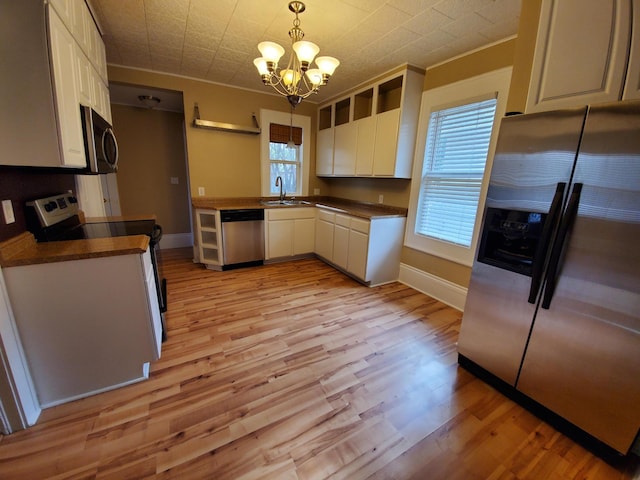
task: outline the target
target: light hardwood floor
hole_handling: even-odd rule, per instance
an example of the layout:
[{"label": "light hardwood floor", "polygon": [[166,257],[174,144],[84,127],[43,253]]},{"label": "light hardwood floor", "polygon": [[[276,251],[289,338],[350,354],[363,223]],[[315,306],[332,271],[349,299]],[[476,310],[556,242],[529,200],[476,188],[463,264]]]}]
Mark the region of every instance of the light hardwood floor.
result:
[{"label": "light hardwood floor", "polygon": [[190,250],[163,251],[168,288],[168,339],[148,381],[45,410],[36,426],[0,439],[0,479],[122,479],[126,478],[289,479],[630,479],[638,472],[637,459],[625,459],[614,466],[604,462],[456,365],[456,343],[462,314],[397,282],[377,288],[364,287],[316,259],[224,272],[211,272],[191,262]]}]

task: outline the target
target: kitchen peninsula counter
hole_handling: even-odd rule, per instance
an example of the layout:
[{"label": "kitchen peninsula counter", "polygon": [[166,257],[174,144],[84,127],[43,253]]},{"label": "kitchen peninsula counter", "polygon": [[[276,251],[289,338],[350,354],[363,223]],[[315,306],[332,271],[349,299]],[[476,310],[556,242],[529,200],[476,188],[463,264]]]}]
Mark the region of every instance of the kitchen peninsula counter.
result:
[{"label": "kitchen peninsula counter", "polygon": [[402,217],[407,217],[407,209],[381,204],[375,204],[333,197],[295,197],[296,200],[302,200],[310,203],[306,204],[284,205],[263,205],[262,201],[273,201],[274,197],[243,197],[233,198],[211,197],[192,197],[192,207],[200,209],[222,210],[245,209],[278,209],[301,208],[327,208],[337,212],[367,219],[379,218]]},{"label": "kitchen peninsula counter", "polygon": [[[146,235],[132,235],[101,238],[91,238],[49,242],[37,242],[33,234],[27,231],[12,238],[0,243],[0,268],[39,264],[133,254],[143,254],[149,247],[150,238]],[[78,214],[80,223],[85,224],[109,222],[156,221],[156,214],[147,214],[120,216],[92,217],[85,217],[81,210]]]},{"label": "kitchen peninsula counter", "polygon": [[142,254],[149,248],[149,237],[145,235],[138,235],[104,238],[61,241],[42,243],[38,243],[30,232],[25,232],[0,244],[0,266],[4,268],[10,267],[48,263],[133,254]]}]

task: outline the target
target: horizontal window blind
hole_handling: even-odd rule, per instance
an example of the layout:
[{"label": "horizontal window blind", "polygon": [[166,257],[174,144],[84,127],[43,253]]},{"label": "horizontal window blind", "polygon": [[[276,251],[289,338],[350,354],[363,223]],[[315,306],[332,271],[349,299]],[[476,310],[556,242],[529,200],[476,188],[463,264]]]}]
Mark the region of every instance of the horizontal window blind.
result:
[{"label": "horizontal window blind", "polygon": [[497,100],[492,99],[436,111],[431,113],[427,135],[416,222],[416,233],[467,247],[471,244],[482,182],[491,136]]}]

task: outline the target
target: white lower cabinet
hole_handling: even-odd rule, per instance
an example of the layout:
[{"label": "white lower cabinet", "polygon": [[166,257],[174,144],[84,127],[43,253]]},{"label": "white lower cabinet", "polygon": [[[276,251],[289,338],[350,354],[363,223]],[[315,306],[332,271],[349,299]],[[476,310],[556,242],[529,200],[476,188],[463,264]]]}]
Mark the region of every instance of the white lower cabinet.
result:
[{"label": "white lower cabinet", "polygon": [[148,376],[148,363],[160,357],[162,326],[149,249],[143,254],[132,254],[3,268],[8,296],[41,407],[48,407],[142,380]]},{"label": "white lower cabinet", "polygon": [[406,219],[402,217],[382,217],[367,219],[340,213],[330,212],[319,207],[316,223],[316,254],[338,268],[367,284],[373,286],[397,280],[399,272],[402,243]]},{"label": "white lower cabinet", "polygon": [[306,208],[286,208],[266,209],[265,214],[265,260],[277,259],[313,253],[315,244],[315,208]]},{"label": "white lower cabinet", "polygon": [[315,213],[313,212],[313,217],[298,218],[293,221],[294,226],[293,239],[293,255],[300,255],[312,253],[314,252],[315,242]]},{"label": "white lower cabinet", "polygon": [[352,218],[349,232],[348,245],[348,257],[347,270],[359,278],[367,279],[367,268],[369,237],[369,230],[370,222],[360,219]]},{"label": "white lower cabinet", "polygon": [[335,221],[333,244],[333,256],[332,260],[334,264],[344,269],[347,269],[348,259],[349,228],[351,217],[343,214],[336,214]]},{"label": "white lower cabinet", "polygon": [[278,258],[293,255],[293,226],[294,220],[288,219],[283,219],[281,220],[269,220],[266,232],[266,259]]},{"label": "white lower cabinet", "polygon": [[319,256],[330,261],[332,260],[333,256],[334,229],[335,219],[335,213],[326,211],[318,208],[316,223],[315,234],[315,253]]}]

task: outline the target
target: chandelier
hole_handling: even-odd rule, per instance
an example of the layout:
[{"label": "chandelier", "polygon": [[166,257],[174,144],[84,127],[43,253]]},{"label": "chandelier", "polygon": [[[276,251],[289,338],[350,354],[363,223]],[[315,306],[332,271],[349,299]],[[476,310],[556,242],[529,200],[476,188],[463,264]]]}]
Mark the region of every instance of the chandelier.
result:
[{"label": "chandelier", "polygon": [[[285,52],[284,48],[274,42],[265,41],[257,44],[262,57],[254,59],[254,64],[257,68],[264,84],[272,87],[280,94],[287,98],[292,108],[298,105],[302,100],[310,95],[318,92],[320,86],[326,85],[328,80],[340,63],[336,58],[326,56],[316,57],[319,52],[319,47],[311,42],[303,40],[304,33],[301,29],[298,14],[305,11],[305,3],[298,1],[291,1],[287,7],[295,14],[292,28],[289,32],[294,52],[290,56],[286,69],[278,69],[278,62]],[[315,58],[316,68],[309,68]]]}]

